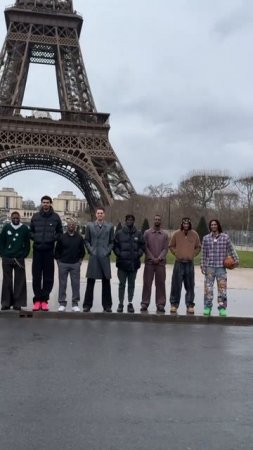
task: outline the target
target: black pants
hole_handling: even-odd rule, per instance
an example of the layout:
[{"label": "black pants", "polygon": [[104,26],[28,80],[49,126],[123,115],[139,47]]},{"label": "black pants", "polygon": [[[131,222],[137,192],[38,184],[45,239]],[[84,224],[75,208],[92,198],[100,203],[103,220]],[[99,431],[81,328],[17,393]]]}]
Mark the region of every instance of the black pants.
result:
[{"label": "black pants", "polygon": [[33,280],[32,284],[33,284],[34,297],[33,301],[49,301],[49,296],[52,290],[54,281],[54,261],[53,250],[39,250],[34,249],[33,253],[32,272]]},{"label": "black pants", "polygon": [[[112,306],[111,287],[110,283],[110,279],[102,278],[102,305],[104,309]],[[96,280],[92,278],[88,278],[87,281],[87,285],[84,300],[83,307],[87,305],[90,309],[91,308],[93,304],[93,298],[94,288],[95,282]]]},{"label": "black pants", "polygon": [[[27,291],[26,282],[25,263],[24,258],[15,258],[17,259],[3,257],[2,260],[3,278],[2,287],[1,304],[6,307],[17,306],[19,307],[27,305]],[[13,272],[14,274],[14,283],[13,280]]]},{"label": "black pants", "polygon": [[186,262],[175,261],[173,270],[171,288],[170,301],[171,305],[179,306],[181,294],[182,287],[182,283],[184,283],[185,291],[186,291],[185,296],[185,304],[188,306],[194,306],[194,296],[195,298],[194,289],[195,282],[194,279],[194,265],[192,261]]}]

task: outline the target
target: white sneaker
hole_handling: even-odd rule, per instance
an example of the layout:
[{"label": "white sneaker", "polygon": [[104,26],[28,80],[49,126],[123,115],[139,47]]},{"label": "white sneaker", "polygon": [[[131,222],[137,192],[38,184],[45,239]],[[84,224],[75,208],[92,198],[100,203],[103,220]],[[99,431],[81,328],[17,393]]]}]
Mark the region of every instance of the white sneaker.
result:
[{"label": "white sneaker", "polygon": [[65,312],[66,308],[64,305],[60,305],[58,309],[59,312]]},{"label": "white sneaker", "polygon": [[75,305],[76,306],[72,306],[72,311],[75,312],[80,312],[80,310],[79,306]]}]

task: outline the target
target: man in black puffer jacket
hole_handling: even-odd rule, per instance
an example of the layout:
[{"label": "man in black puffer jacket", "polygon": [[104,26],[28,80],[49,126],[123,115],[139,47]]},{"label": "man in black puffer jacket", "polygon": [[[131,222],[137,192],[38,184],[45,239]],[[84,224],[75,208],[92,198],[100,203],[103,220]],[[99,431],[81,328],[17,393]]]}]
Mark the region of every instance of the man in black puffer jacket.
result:
[{"label": "man in black puffer jacket", "polygon": [[32,273],[33,279],[34,303],[33,310],[37,311],[41,309],[44,311],[48,311],[48,302],[50,293],[53,287],[54,279],[54,247],[55,243],[62,234],[62,223],[58,214],[53,211],[52,204],[52,199],[48,196],[43,196],[41,199],[41,207],[40,211],[34,214],[31,220],[30,229],[33,242],[33,252]]},{"label": "man in black puffer jacket", "polygon": [[136,274],[141,264],[140,259],[144,252],[144,240],[141,231],[137,230],[134,224],[135,218],[131,213],[125,216],[125,224],[122,229],[116,232],[115,236],[113,249],[116,256],[116,265],[118,269],[119,289],[119,304],[117,312],[123,312],[124,297],[125,291],[126,281],[128,281],[128,306],[127,311],[133,313],[134,309],[132,302],[134,294]]}]

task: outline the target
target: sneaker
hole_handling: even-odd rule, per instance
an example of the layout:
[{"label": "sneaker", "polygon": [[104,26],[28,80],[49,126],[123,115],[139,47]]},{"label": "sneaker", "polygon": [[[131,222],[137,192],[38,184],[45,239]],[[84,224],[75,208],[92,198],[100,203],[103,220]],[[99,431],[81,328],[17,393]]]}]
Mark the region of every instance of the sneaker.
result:
[{"label": "sneaker", "polygon": [[147,305],[142,303],[141,306],[140,310],[141,312],[145,312],[148,311],[148,306]]},{"label": "sneaker", "polygon": [[84,313],[89,312],[90,312],[90,308],[91,310],[90,306],[86,305],[84,305],[83,308],[83,312],[86,312]]},{"label": "sneaker", "polygon": [[44,301],[45,302],[41,302],[41,307],[42,311],[49,311],[48,303]]},{"label": "sneaker", "polygon": [[165,313],[165,309],[163,305],[158,305],[157,308],[157,312],[161,313]]},{"label": "sneaker", "polygon": [[64,305],[60,305],[58,309],[59,312],[65,312],[66,308]]},{"label": "sneaker", "polygon": [[35,301],[33,305],[33,311],[37,311],[41,310],[41,302],[39,301]]},{"label": "sneaker", "polygon": [[111,313],[112,311],[111,307],[105,307],[104,310],[104,312]]},{"label": "sneaker", "polygon": [[189,314],[194,314],[194,307],[192,306],[188,306],[186,311],[188,315]]},{"label": "sneaker", "polygon": [[203,314],[205,316],[210,316],[212,311],[212,308],[208,306],[207,305],[204,309]]},{"label": "sneaker", "polygon": [[14,305],[13,308],[13,310],[17,311],[21,311],[21,307],[19,306]]},{"label": "sneaker", "polygon": [[219,311],[219,316],[222,317],[226,317],[227,315],[226,309],[224,308],[220,308]]},{"label": "sneaker", "polygon": [[74,305],[73,307],[72,305],[72,311],[75,312],[80,312],[80,309],[78,305]]},{"label": "sneaker", "polygon": [[134,313],[135,311],[132,303],[130,302],[127,307],[127,312],[130,313]]},{"label": "sneaker", "polygon": [[117,310],[118,313],[122,313],[124,308],[123,304],[119,304]]},{"label": "sneaker", "polygon": [[176,314],[177,312],[178,307],[175,305],[171,305],[170,312],[172,314]]}]

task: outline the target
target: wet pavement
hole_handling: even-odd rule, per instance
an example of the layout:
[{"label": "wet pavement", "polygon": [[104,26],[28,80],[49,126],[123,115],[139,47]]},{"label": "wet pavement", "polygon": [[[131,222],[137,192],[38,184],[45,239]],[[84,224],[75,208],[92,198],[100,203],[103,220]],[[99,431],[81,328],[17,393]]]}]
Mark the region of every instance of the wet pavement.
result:
[{"label": "wet pavement", "polygon": [[[194,317],[186,317],[183,301],[177,318],[168,314],[157,316],[153,294],[149,314],[110,314],[101,313],[101,282],[96,283],[93,313],[58,313],[57,295],[58,291],[57,275],[50,301],[50,313],[39,313],[32,316],[42,320],[35,320],[29,317],[29,313],[22,319],[17,312],[0,313],[0,403],[1,407],[0,426],[0,450],[209,450],[249,450],[253,445],[253,402],[252,383],[253,361],[252,330],[252,296],[253,292],[252,269],[238,269],[229,273],[229,315],[235,316],[235,321],[230,317],[223,319],[219,318],[215,307],[211,320],[202,317],[203,301],[203,277],[196,267],[196,313]],[[113,264],[112,269],[112,281],[113,311],[116,312],[118,283],[116,270]],[[142,269],[138,272],[134,305],[138,313],[142,288]],[[28,310],[32,307],[31,261],[27,260]],[[84,297],[86,263],[82,263],[81,296]],[[173,266],[167,266],[168,295]],[[246,327],[239,324],[251,325]]]},{"label": "wet pavement", "polygon": [[244,450],[252,448],[253,436],[252,418],[253,414],[252,376],[253,364],[252,327],[231,327],[198,325],[138,323],[104,320],[11,320],[7,317],[0,320],[0,385],[1,415],[0,422],[1,450],[181,450]]}]

